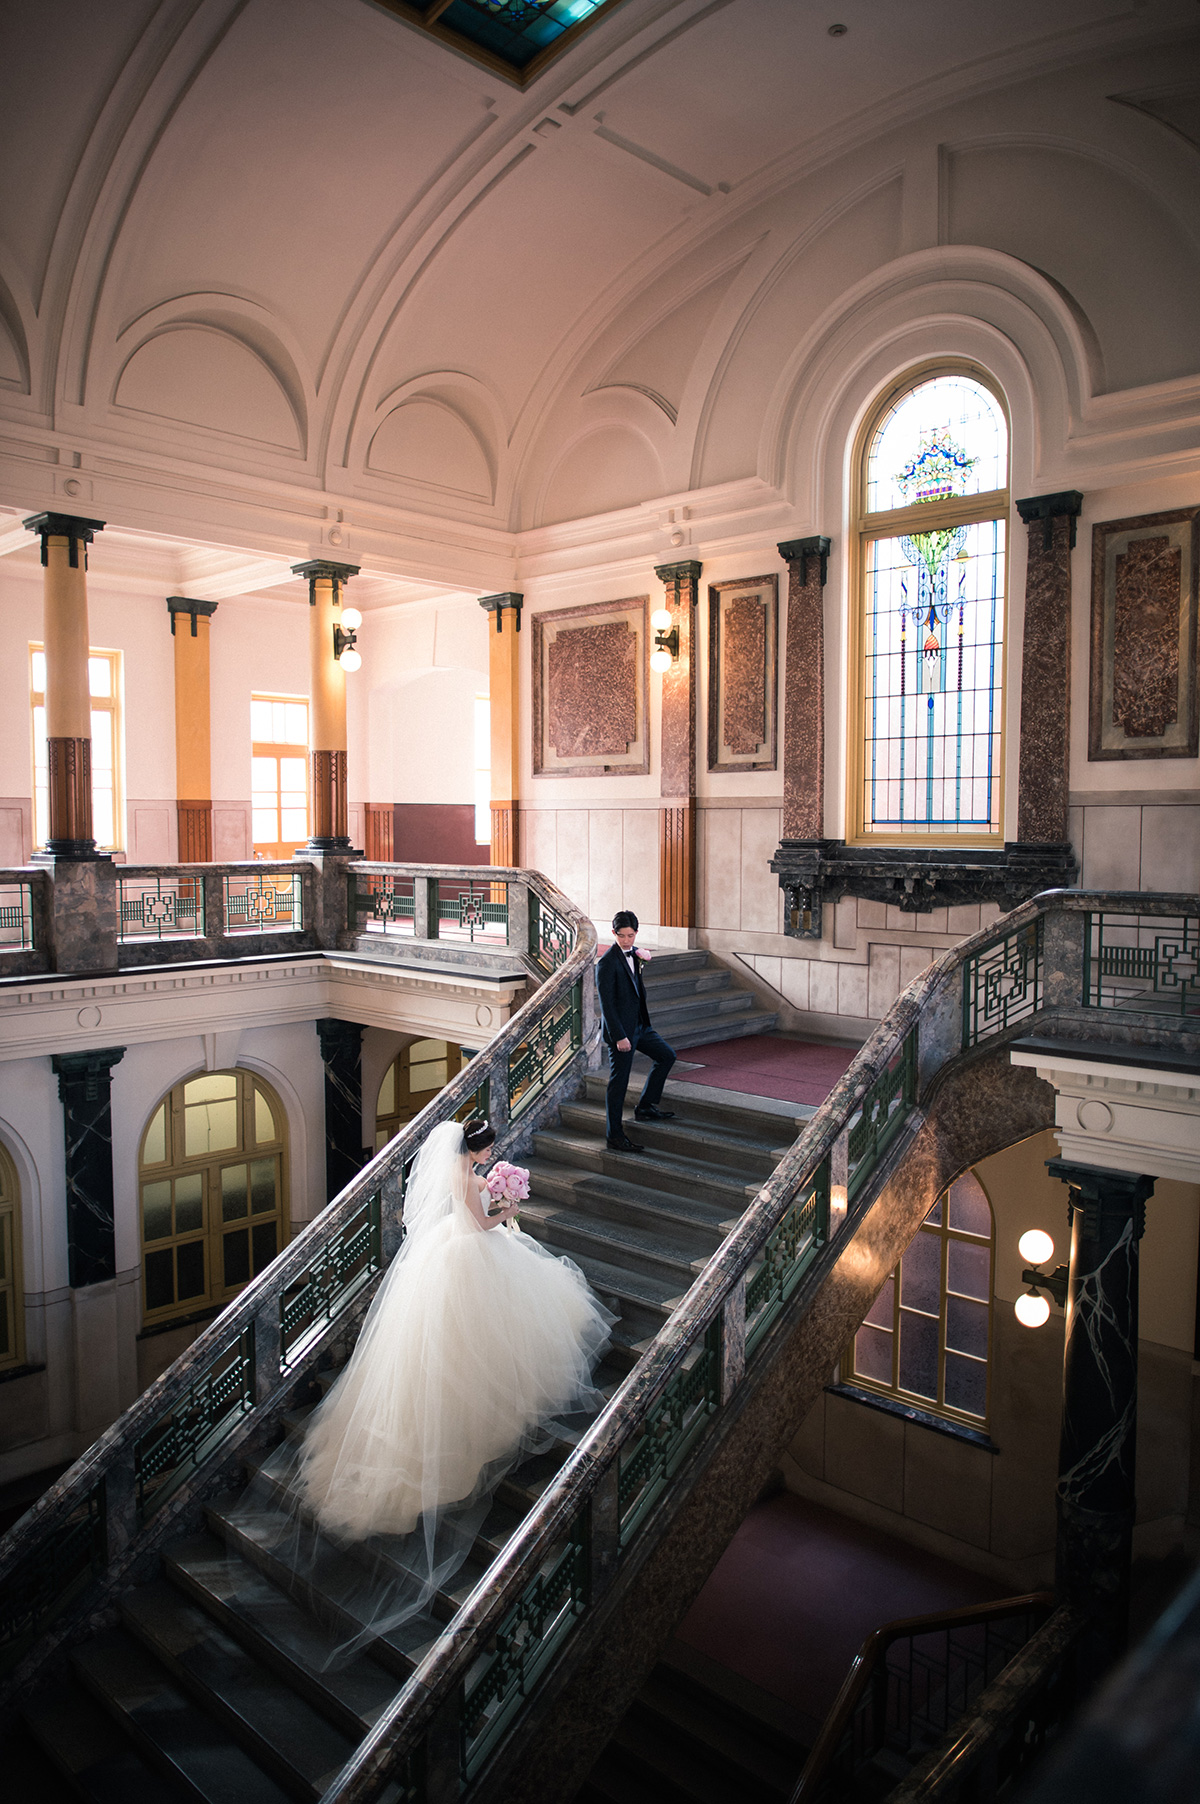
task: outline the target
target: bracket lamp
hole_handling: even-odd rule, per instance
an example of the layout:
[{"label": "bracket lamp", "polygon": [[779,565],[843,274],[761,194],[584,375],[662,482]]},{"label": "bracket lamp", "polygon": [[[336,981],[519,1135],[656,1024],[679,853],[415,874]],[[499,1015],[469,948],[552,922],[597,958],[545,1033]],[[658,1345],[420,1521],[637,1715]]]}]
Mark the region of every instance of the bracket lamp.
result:
[{"label": "bracket lamp", "polygon": [[655,633],[654,646],[650,659],[650,668],[659,673],[667,672],[679,657],[679,631],[677,625],[673,625],[671,611],[664,607],[654,611],[650,618],[650,624]]},{"label": "bracket lamp", "polygon": [[1027,1327],[1040,1327],[1049,1317],[1050,1303],[1040,1290],[1048,1291],[1060,1308],[1065,1306],[1068,1288],[1068,1266],[1060,1263],[1050,1274],[1040,1269],[1054,1254],[1054,1242],[1048,1234],[1036,1229],[1025,1232],[1018,1241],[1018,1250],[1022,1259],[1030,1262],[1022,1272],[1022,1281],[1031,1287],[1017,1299],[1014,1307],[1018,1320]]},{"label": "bracket lamp", "polygon": [[340,622],[335,622],[333,629],[334,657],[344,671],[353,672],[361,668],[362,657],[355,647],[358,628],[362,625],[362,614],[355,608],[347,608],[342,611]]}]

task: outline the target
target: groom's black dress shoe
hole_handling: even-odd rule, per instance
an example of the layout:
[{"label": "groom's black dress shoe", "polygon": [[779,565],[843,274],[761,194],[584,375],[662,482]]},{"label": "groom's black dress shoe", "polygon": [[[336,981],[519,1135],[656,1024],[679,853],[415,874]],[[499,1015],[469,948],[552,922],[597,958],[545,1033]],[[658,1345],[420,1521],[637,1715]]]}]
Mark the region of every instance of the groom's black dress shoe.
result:
[{"label": "groom's black dress shoe", "polygon": [[640,1121],[667,1121],[675,1118],[675,1112],[662,1110],[652,1105],[635,1109],[635,1120]]},{"label": "groom's black dress shoe", "polygon": [[642,1144],[633,1141],[623,1134],[619,1137],[607,1137],[606,1142],[608,1149],[620,1152],[641,1152],[645,1150]]}]

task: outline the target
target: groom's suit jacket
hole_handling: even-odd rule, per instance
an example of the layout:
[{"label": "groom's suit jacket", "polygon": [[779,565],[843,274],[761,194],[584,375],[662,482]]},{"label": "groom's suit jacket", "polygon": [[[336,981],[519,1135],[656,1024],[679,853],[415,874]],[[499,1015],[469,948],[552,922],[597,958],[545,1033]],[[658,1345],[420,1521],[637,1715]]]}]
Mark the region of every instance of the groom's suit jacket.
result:
[{"label": "groom's suit jacket", "polygon": [[636,985],[631,975],[627,958],[615,943],[597,962],[596,977],[603,1023],[603,1037],[606,1044],[613,1045],[622,1037],[635,1042],[639,1028],[649,1028],[650,1021],[640,960],[638,960]]}]

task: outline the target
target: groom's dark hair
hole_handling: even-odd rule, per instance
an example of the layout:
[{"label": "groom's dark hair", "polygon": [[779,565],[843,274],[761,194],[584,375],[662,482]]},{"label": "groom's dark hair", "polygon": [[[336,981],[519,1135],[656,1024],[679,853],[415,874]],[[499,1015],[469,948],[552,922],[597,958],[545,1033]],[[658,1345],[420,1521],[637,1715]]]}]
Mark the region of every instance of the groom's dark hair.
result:
[{"label": "groom's dark hair", "polygon": [[639,927],[638,917],[631,911],[623,910],[617,912],[614,916],[611,924],[614,934],[631,927],[636,933]]}]

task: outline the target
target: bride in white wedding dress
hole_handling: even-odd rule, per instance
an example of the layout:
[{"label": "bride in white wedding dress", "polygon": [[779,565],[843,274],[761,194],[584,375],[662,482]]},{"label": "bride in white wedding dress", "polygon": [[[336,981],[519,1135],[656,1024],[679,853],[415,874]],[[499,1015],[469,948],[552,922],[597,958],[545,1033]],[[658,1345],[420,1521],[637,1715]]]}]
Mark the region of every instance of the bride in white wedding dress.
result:
[{"label": "bride in white wedding dress", "polygon": [[537,1444],[540,1430],[553,1418],[601,1402],[590,1381],[614,1318],[595,1298],[578,1268],[508,1225],[518,1205],[488,1214],[489,1194],[473,1168],[496,1138],[486,1122],[444,1122],[431,1130],[413,1165],[404,1203],[405,1240],[380,1283],[351,1358],[339,1380],[312,1416],[300,1455],[298,1486],[302,1508],[339,1543],[380,1535],[424,1539],[428,1557],[415,1567],[444,1581],[447,1556],[433,1545],[445,1514],[458,1518],[488,1492],[520,1452]]}]

